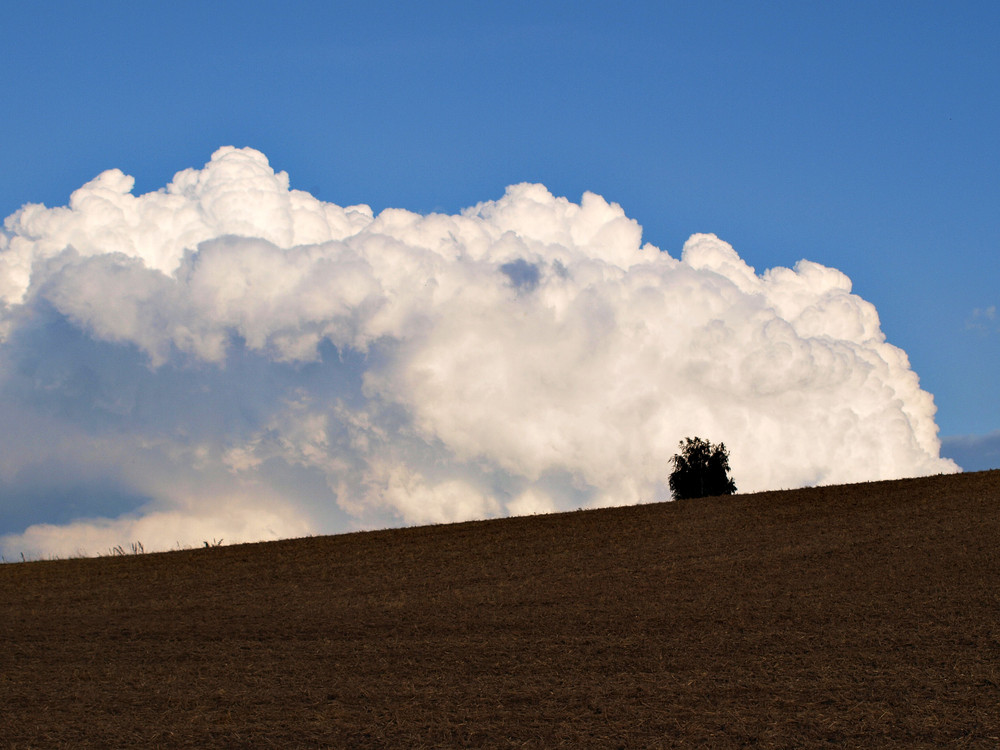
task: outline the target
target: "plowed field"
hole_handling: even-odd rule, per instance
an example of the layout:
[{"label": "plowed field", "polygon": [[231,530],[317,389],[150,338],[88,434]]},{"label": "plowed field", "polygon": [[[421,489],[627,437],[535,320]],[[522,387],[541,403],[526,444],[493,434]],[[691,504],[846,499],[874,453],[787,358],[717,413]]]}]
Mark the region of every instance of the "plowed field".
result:
[{"label": "plowed field", "polygon": [[233,747],[478,747],[583,748],[1000,747],[1000,471],[904,480],[135,556],[0,565],[0,746],[12,748]]}]

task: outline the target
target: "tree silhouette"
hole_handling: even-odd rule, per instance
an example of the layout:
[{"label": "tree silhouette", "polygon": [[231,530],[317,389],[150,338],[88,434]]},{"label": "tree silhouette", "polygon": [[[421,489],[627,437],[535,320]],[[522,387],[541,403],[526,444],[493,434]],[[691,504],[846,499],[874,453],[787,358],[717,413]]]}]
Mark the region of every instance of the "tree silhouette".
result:
[{"label": "tree silhouette", "polygon": [[736,485],[729,475],[729,454],[723,442],[713,446],[709,441],[695,437],[685,439],[679,443],[682,452],[672,457],[673,469],[669,479],[669,486],[675,499],[683,499],[732,494],[736,492]]}]

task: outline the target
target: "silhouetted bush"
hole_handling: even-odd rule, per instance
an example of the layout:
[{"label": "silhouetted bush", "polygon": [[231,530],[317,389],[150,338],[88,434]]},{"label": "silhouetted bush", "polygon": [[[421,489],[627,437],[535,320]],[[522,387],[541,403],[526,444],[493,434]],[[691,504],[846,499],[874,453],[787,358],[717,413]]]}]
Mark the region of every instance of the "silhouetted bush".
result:
[{"label": "silhouetted bush", "polygon": [[669,481],[671,491],[675,499],[682,499],[734,494],[737,490],[735,483],[729,475],[729,454],[723,442],[713,446],[709,441],[695,437],[685,439],[679,443],[682,452],[672,457],[673,469]]}]

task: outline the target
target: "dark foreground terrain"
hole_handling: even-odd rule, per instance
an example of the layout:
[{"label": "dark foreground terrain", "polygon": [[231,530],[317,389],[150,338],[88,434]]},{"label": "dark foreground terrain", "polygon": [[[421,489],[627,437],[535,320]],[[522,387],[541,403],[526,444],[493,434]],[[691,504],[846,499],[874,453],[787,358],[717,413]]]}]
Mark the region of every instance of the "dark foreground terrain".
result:
[{"label": "dark foreground terrain", "polygon": [[11,748],[220,747],[597,747],[999,747],[1000,728],[1000,471],[918,479],[136,556],[0,565],[0,745]]}]

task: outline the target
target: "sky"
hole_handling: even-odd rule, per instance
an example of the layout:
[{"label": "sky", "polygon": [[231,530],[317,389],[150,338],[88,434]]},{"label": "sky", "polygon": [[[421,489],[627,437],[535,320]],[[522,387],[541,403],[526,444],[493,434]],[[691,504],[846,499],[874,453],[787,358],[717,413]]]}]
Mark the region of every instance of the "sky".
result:
[{"label": "sky", "polygon": [[[664,498],[664,466],[686,429],[727,441],[740,490],[954,470],[944,455],[968,471],[1000,466],[1000,403],[992,390],[1000,359],[999,277],[1000,53],[994,42],[1000,11],[995,3],[451,3],[127,3],[19,4],[6,10],[0,88],[8,113],[0,123],[0,214],[5,222],[0,397],[5,426],[0,466],[0,546],[6,556],[97,551],[144,536],[260,538]],[[280,287],[264,301],[230,289],[232,279]],[[408,291],[415,278],[438,290],[423,296]],[[761,423],[781,413],[783,427]]]}]

